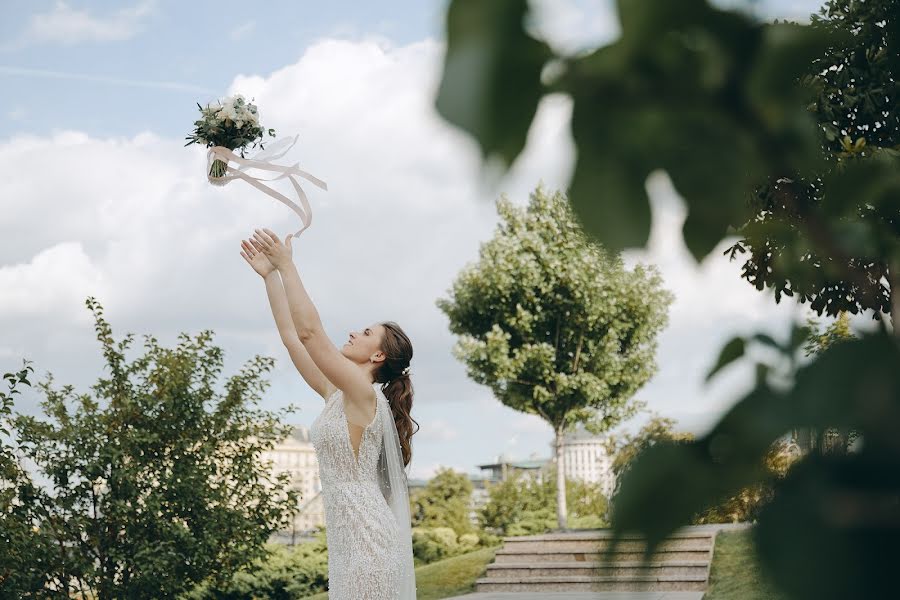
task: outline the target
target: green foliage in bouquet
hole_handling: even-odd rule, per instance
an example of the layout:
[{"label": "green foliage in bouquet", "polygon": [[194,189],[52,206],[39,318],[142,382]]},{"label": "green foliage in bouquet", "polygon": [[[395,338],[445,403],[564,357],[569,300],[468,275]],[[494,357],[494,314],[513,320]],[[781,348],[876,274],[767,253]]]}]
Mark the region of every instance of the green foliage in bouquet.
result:
[{"label": "green foliage in bouquet", "polygon": [[[208,147],[222,146],[232,150],[239,149],[242,159],[247,145],[254,149],[257,145],[264,150],[262,139],[266,131],[270,137],[275,137],[274,129],[265,130],[259,124],[257,107],[252,102],[248,103],[241,94],[224,99],[225,101],[205,108],[198,104],[202,117],[194,123],[195,128],[193,133],[185,137],[188,141],[185,146],[195,143],[204,144]],[[227,163],[217,158],[210,167],[210,177],[221,177],[226,173]]]}]

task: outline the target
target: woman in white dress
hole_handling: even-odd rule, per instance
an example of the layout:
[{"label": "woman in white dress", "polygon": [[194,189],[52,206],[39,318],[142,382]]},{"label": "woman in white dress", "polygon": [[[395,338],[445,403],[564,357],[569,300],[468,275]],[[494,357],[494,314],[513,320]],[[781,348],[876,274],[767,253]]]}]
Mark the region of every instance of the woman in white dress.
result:
[{"label": "woman in white dress", "polygon": [[392,321],[373,324],[363,330],[350,333],[348,341],[339,349],[326,337],[317,311],[305,290],[291,256],[291,234],[282,243],[270,229],[256,230],[252,239],[242,241],[241,255],[264,279],[269,300],[281,338],[303,379],[326,400],[325,408],[312,425],[310,435],[317,454],[325,511],[329,580],[329,600],[412,600],[415,594],[406,468],[411,460],[410,440],[415,422],[410,415],[414,392],[408,372],[413,348],[404,331]]}]

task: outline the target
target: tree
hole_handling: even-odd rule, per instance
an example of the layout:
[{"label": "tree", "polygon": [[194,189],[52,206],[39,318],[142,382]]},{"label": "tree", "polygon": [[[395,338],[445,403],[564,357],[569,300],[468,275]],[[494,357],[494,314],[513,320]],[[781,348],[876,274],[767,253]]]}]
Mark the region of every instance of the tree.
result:
[{"label": "tree", "polygon": [[[435,105],[442,117],[473,135],[486,159],[499,157],[508,167],[522,149],[540,98],[546,93],[567,93],[573,100],[572,131],[578,159],[567,194],[586,231],[614,250],[646,245],[651,215],[644,181],[650,172],[664,168],[688,208],[683,233],[686,245],[698,261],[753,215],[745,198],[766,181],[822,179],[826,202],[806,212],[801,225],[814,252],[847,282],[855,278],[846,258],[857,252],[888,265],[890,278],[900,274],[900,244],[890,230],[900,211],[900,156],[890,147],[863,152],[852,142],[842,167],[826,171],[831,158],[822,150],[820,129],[808,106],[816,100],[813,89],[795,84],[813,62],[835,47],[850,47],[858,29],[758,22],[748,15],[710,5],[706,0],[617,0],[622,35],[610,44],[576,56],[559,56],[525,27],[530,17],[527,0],[452,0],[447,11],[447,50]],[[892,295],[893,337],[882,320],[879,330],[829,348],[804,365],[796,355],[809,332],[795,325],[785,340],[759,334],[735,337],[724,346],[712,372],[743,358],[747,345],[767,351],[752,363],[757,374],[751,386],[705,435],[686,443],[660,442],[641,454],[624,475],[613,511],[616,535],[637,531],[648,538],[648,552],[694,515],[766,476],[759,466],[774,442],[796,427],[844,427],[857,430],[865,441],[859,451],[846,454],[809,453],[789,470],[760,515],[753,534],[760,561],[780,588],[792,598],[889,597],[896,586],[892,565],[900,560],[900,447],[895,443],[900,424],[900,295]],[[894,74],[900,65],[900,6],[894,0],[881,22],[869,21],[885,31],[885,58]],[[861,206],[886,216],[877,228],[868,220],[847,220]],[[788,184],[779,191],[793,205],[803,204],[802,191]],[[897,76],[886,81],[885,95],[896,104]]]},{"label": "tree", "polygon": [[266,556],[256,559],[233,574],[227,582],[216,587],[207,582],[202,583],[189,592],[181,596],[178,600],[268,599],[290,600],[303,598],[326,591],[328,578],[328,557],[325,530],[320,530],[313,541],[289,546],[271,543],[266,544]]},{"label": "tree", "polygon": [[795,446],[783,440],[779,440],[771,447],[764,460],[763,469],[764,474],[760,481],[749,485],[693,517],[692,522],[696,524],[753,522],[757,521],[765,505],[773,499],[777,483],[785,477],[789,469],[799,456]]},{"label": "tree", "polygon": [[[808,451],[815,449],[826,451],[847,452],[852,444],[859,436],[858,431],[843,430],[833,427],[820,430],[816,428],[804,427],[796,429],[793,433],[794,439],[801,451]],[[809,336],[804,346],[806,357],[814,356],[821,353],[838,343],[856,339],[850,328],[850,322],[847,313],[840,313],[837,319],[830,324],[823,330],[818,322],[814,319],[808,319]]]},{"label": "tree", "polygon": [[134,335],[116,344],[97,300],[89,297],[85,303],[95,316],[95,328],[111,375],[91,387],[96,396],[75,394],[71,384],[55,390],[51,373],[38,387],[47,397],[40,403],[50,421],[19,414],[13,422],[22,451],[52,483],[52,490],[39,489],[28,499],[39,533],[55,541],[47,550],[51,569],[47,575],[66,596],[71,590],[102,600],[114,598],[173,598],[206,579],[221,584],[242,566],[265,554],[264,543],[273,532],[285,526],[297,501],[296,492],[286,491],[286,474],[272,481],[268,469],[259,456],[287,434],[287,427],[277,426],[279,416],[249,408],[269,384],[260,376],[272,367],[273,359],[257,356],[226,382],[224,395],[213,389],[222,363],[222,350],[210,344],[212,333],[204,330],[194,341],[182,333],[177,349],[162,348],[151,335],[145,336],[146,354],[127,364],[124,354]]},{"label": "tree", "polygon": [[[816,94],[810,108],[820,128],[822,145],[828,158],[824,173],[805,178],[796,173],[782,173],[773,177],[751,195],[753,218],[739,230],[743,238],[725,252],[733,259],[743,257],[742,277],[759,289],[773,288],[777,302],[785,295],[807,303],[818,315],[872,310],[875,318],[891,313],[893,290],[899,278],[881,248],[900,244],[900,222],[896,214],[897,204],[868,203],[865,197],[829,185],[827,174],[845,164],[887,149],[900,150],[900,104],[896,100],[900,72],[888,46],[893,33],[889,30],[897,10],[897,0],[830,0],[812,20],[813,27],[828,33],[852,32],[840,42],[829,46],[810,63],[802,82]],[[835,210],[836,246],[823,253],[812,238],[819,234],[809,226],[828,206]],[[837,200],[828,196],[841,193]]]},{"label": "tree", "polygon": [[621,433],[610,435],[606,441],[606,451],[612,458],[611,469],[616,481],[617,489],[622,475],[641,452],[661,441],[679,442],[693,440],[695,436],[686,432],[676,432],[674,428],[676,423],[674,419],[663,417],[654,413],[636,434]]},{"label": "tree", "polygon": [[[549,468],[545,477],[538,479],[515,472],[504,481],[492,484],[488,488],[488,500],[479,511],[478,518],[482,527],[500,535],[523,535],[543,533],[552,529],[555,523],[556,489],[556,468]],[[607,510],[607,501],[598,484],[566,478],[567,506],[571,508],[570,514],[574,522],[588,523],[587,527],[596,528],[604,523],[597,519],[597,515],[604,515]]]},{"label": "tree", "polygon": [[449,527],[459,535],[472,532],[473,526],[469,518],[469,510],[473,488],[471,481],[465,474],[456,472],[452,469],[440,467],[423,489],[416,491],[410,500],[412,524],[415,527]]},{"label": "tree", "polygon": [[514,471],[506,480],[488,486],[488,501],[479,509],[478,519],[482,527],[499,535],[517,535],[546,532],[555,524],[555,483],[548,478],[541,481]]},{"label": "tree", "polygon": [[32,386],[29,377],[34,370],[29,361],[24,359],[22,369],[17,372],[5,373],[3,377],[8,386],[8,390],[0,393],[0,433],[11,440],[0,439],[0,597],[8,598],[43,597],[67,598],[66,594],[54,590],[54,585],[59,585],[60,581],[55,581],[54,574],[58,565],[54,558],[57,542],[46,532],[36,528],[37,513],[34,499],[39,492],[29,473],[21,466],[12,419],[15,394],[20,394],[19,385]]},{"label": "tree", "polygon": [[[540,416],[554,429],[556,465],[562,465],[563,434],[582,422],[595,433],[607,430],[638,409],[631,397],[655,372],[656,334],[665,326],[671,295],[661,288],[661,281],[654,267],[639,266],[626,271],[619,256],[608,253],[585,237],[562,193],[548,194],[540,187],[532,193],[527,208],[519,209],[503,197],[496,203],[501,220],[493,239],[481,246],[479,262],[464,269],[453,283],[449,298],[438,299],[437,305],[449,318],[451,331],[459,337],[453,354],[466,364],[468,375],[478,383],[489,386],[499,402],[517,410]],[[557,512],[559,528],[566,528],[566,500],[562,466],[557,472]]]}]

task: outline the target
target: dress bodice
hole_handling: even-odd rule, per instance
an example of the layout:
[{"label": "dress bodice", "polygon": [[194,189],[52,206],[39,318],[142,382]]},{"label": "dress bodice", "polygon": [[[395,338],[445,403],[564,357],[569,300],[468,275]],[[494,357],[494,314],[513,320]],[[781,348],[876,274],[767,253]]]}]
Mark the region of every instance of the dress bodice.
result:
[{"label": "dress bodice", "polygon": [[328,399],[322,412],[310,427],[310,439],[316,451],[323,488],[329,483],[338,483],[354,481],[361,481],[377,483],[377,467],[383,438],[382,423],[379,412],[388,408],[386,398],[380,389],[376,388],[376,410],[373,419],[365,428],[361,437],[357,458],[354,454],[344,407],[343,392],[338,389]]}]

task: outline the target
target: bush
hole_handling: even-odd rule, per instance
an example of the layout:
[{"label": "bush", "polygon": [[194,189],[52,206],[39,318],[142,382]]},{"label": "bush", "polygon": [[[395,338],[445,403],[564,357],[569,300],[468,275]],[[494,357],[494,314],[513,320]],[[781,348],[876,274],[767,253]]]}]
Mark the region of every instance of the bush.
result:
[{"label": "bush", "polygon": [[253,600],[257,599],[280,600],[293,600],[303,598],[326,590],[328,574],[327,563],[328,558],[324,532],[320,532],[315,542],[303,543],[292,547],[279,544],[266,544],[267,557],[255,561],[249,566],[234,574],[224,586],[216,586],[209,582],[204,582],[188,594],[182,596],[181,600]]},{"label": "bush", "polygon": [[453,529],[446,527],[437,527],[431,528],[417,527],[412,529],[413,539],[413,551],[414,557],[419,564],[425,564],[458,554],[460,549],[456,533]]}]

